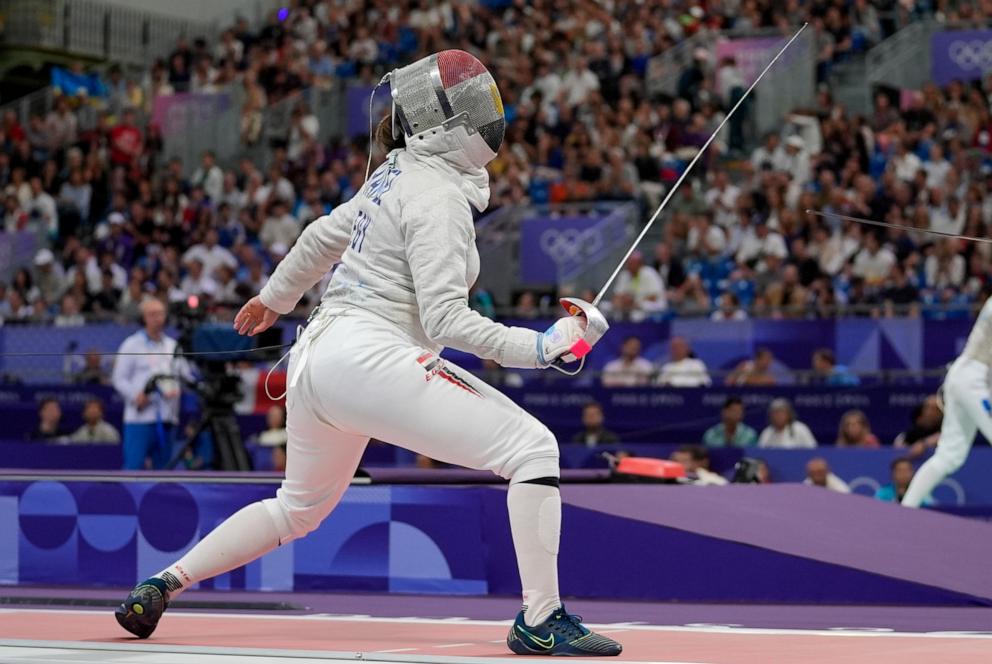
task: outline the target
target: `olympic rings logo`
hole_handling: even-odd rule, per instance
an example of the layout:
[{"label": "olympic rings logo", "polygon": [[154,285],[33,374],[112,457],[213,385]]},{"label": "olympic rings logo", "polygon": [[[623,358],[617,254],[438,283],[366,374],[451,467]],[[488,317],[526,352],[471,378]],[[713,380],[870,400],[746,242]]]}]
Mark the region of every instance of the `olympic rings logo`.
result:
[{"label": "olympic rings logo", "polygon": [[977,69],[984,71],[992,70],[992,39],[983,41],[978,39],[970,41],[952,41],[948,47],[948,58],[962,70]]},{"label": "olympic rings logo", "polygon": [[539,245],[542,251],[546,254],[558,265],[578,261],[590,256],[601,250],[603,243],[602,234],[599,228],[594,227],[583,230],[573,229],[558,230],[550,229],[545,231],[540,235]]}]

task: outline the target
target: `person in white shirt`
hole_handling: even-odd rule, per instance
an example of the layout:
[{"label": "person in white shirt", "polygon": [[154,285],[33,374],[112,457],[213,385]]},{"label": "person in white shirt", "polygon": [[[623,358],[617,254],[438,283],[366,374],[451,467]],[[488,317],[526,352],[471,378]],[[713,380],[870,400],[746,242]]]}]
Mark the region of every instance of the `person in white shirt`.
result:
[{"label": "person in white shirt", "polygon": [[710,320],[715,322],[726,321],[740,321],[748,319],[748,315],[744,310],[740,308],[740,300],[736,294],[728,291],[720,295],[718,308],[710,315]]},{"label": "person in white shirt", "polygon": [[42,229],[51,234],[57,233],[59,220],[57,205],[53,197],[43,189],[42,182],[39,177],[31,177],[30,182],[31,197],[24,207],[25,211],[31,216],[35,217],[41,221]]},{"label": "person in white shirt", "polygon": [[765,219],[760,217],[755,219],[753,233],[745,234],[735,258],[738,263],[754,264],[761,272],[765,266],[763,262],[765,257],[772,255],[784,260],[788,254],[784,239],[781,234],[771,231]]},{"label": "person in white shirt", "polygon": [[685,338],[676,336],[670,340],[670,361],[662,365],[656,384],[664,386],[679,387],[702,387],[711,385],[711,379],[704,363],[692,355],[691,347]]},{"label": "person in white shirt", "polygon": [[183,279],[180,285],[180,290],[188,296],[192,295],[214,297],[219,287],[212,277],[207,275],[203,267],[203,263],[197,258],[193,258],[185,263],[187,270],[187,274]]},{"label": "person in white shirt", "polygon": [[763,169],[770,170],[775,170],[777,162],[781,160],[784,154],[779,134],[775,132],[770,132],[765,137],[763,144],[758,147],[752,152],[751,159],[751,163],[755,171],[760,173]]},{"label": "person in white shirt", "polygon": [[212,151],[208,150],[202,154],[201,161],[201,166],[195,170],[190,181],[191,185],[195,187],[202,187],[204,191],[214,204],[218,204],[222,197],[224,185],[224,173],[215,163],[215,156]]},{"label": "person in white shirt", "polygon": [[668,306],[665,285],[657,270],[646,264],[640,251],[634,251],[629,258],[624,269],[619,275],[614,289],[613,306],[617,313],[628,316],[635,322],[643,320],[650,314],[664,312]]},{"label": "person in white shirt", "polygon": [[272,205],[270,215],[266,219],[259,233],[259,238],[265,248],[270,249],[275,245],[280,244],[286,247],[291,247],[300,233],[300,224],[294,217],[287,212],[287,207],[281,200]]},{"label": "person in white shirt", "polygon": [[916,177],[917,173],[922,167],[922,162],[916,154],[908,150],[903,142],[898,139],[894,139],[894,154],[890,161],[890,165],[896,177],[901,180],[906,182],[910,182]]},{"label": "person in white shirt", "polygon": [[815,438],[807,425],[796,419],[796,415],[791,403],[786,399],[780,398],[772,401],[768,408],[768,426],[761,432],[758,442],[758,446],[764,448],[812,448],[817,446]]},{"label": "person in white shirt", "polygon": [[695,485],[710,486],[721,486],[729,484],[728,480],[722,476],[710,470],[710,457],[708,449],[703,445],[689,445],[681,446],[671,454],[670,459],[683,465],[687,476]]},{"label": "person in white shirt", "polygon": [[930,189],[943,187],[947,177],[952,168],[951,164],[944,156],[943,148],[939,142],[934,142],[930,149],[929,160],[923,164],[923,168],[926,172],[927,176],[926,185]]},{"label": "person in white shirt", "polygon": [[213,278],[217,269],[222,265],[235,269],[238,265],[237,260],[231,252],[218,244],[219,236],[216,230],[210,228],[205,234],[203,242],[195,245],[186,251],[182,258],[184,263],[197,259],[202,265],[204,273],[209,277]]},{"label": "person in white shirt", "polygon": [[875,233],[869,231],[864,238],[864,247],[855,257],[853,268],[853,274],[864,279],[868,285],[880,285],[887,279],[893,267],[896,263],[896,258],[893,252],[880,244],[879,240]]},{"label": "person in white shirt", "polygon": [[158,299],[148,298],[141,303],[143,329],[126,338],[119,348],[112,376],[112,383],[124,401],[123,452],[125,470],[140,470],[150,466],[156,469],[164,469],[172,455],[172,432],[178,421],[180,394],[181,363],[173,356],[178,342],[165,334],[166,306]]},{"label": "person in white shirt", "polygon": [[591,93],[600,89],[600,81],[588,67],[585,58],[576,56],[572,68],[565,74],[562,80],[562,87],[566,92],[566,102],[569,106],[574,107],[584,103]]},{"label": "person in white shirt", "polygon": [[714,221],[719,225],[725,227],[733,226],[737,219],[737,200],[740,194],[740,188],[730,182],[726,171],[718,170],[713,174],[713,186],[705,192],[705,200],[708,207],[714,211]]},{"label": "person in white shirt", "polygon": [[640,340],[636,337],[632,336],[625,339],[621,347],[621,356],[607,363],[604,368],[602,378],[602,386],[607,387],[633,387],[647,385],[655,370],[653,364],[648,360],[640,356],[642,346]]},{"label": "person in white shirt", "polygon": [[826,460],[820,457],[812,458],[807,464],[806,469],[807,476],[803,483],[810,486],[816,486],[840,493],[851,493],[850,489],[846,482],[833,473],[832,473]]}]

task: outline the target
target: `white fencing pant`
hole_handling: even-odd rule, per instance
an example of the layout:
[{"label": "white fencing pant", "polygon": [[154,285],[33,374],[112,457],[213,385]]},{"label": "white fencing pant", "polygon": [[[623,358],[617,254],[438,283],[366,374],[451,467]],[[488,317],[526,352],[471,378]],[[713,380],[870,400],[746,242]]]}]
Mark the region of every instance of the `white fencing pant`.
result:
[{"label": "white fencing pant", "polygon": [[944,412],[939,441],[935,453],[916,473],[901,504],[911,507],[918,507],[945,478],[955,472],[964,464],[978,430],[992,442],[992,405],[989,387],[989,367],[983,363],[973,359],[960,357],[952,365],[944,381]]},{"label": "white fencing pant", "polygon": [[323,311],[292,352],[289,369],[290,385],[287,398],[287,455],[285,479],[275,499],[263,501],[276,524],[281,544],[313,531],[333,509],[348,486],[370,438],[381,439],[440,461],[476,469],[488,469],[514,483],[559,475],[559,454],[556,439],[546,427],[490,385],[438,358],[394,327],[370,314],[327,315]]}]

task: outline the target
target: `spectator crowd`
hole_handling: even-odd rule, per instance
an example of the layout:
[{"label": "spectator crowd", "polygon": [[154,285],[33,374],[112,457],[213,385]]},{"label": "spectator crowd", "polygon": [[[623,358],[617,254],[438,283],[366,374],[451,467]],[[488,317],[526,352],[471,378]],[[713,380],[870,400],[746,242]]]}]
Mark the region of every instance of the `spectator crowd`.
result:
[{"label": "spectator crowd", "polygon": [[[445,47],[474,51],[491,67],[500,85],[510,126],[499,158],[492,163],[493,206],[625,198],[652,207],[717,124],[745,81],[732,59],[715,64],[709,51],[698,52],[680,75],[676,98],[652,98],[645,92],[649,60],[702,31],[788,29],[810,19],[822,73],[926,13],[910,2],[881,9],[869,2],[676,1],[656,4],[469,2],[345,3],[299,0],[256,27],[239,18],[217,38],[180,39],[173,52],[134,76],[113,65],[104,74],[107,103],[94,122],[80,122],[81,97],[63,93],[49,112],[23,120],[10,110],[0,120],[0,179],[4,231],[34,230],[46,245],[0,289],[0,316],[5,322],[42,321],[74,326],[87,316],[133,318],[144,295],[174,302],[194,294],[224,310],[258,289],[306,224],[353,195],[362,182],[366,143],[319,142],[320,121],[304,102],[295,103],[287,135],[269,146],[265,169],[249,160],[221,165],[208,150],[198,165],[163,159],[161,128],[147,121],[156,99],[180,91],[207,93],[234,88],[242,93],[242,138],[247,145],[259,142],[266,106],[311,88],[347,81],[374,82],[383,71]],[[962,315],[986,291],[992,270],[985,248],[899,231],[884,233],[843,222],[832,213],[857,214],[899,223],[982,235],[992,216],[989,107],[992,79],[918,91],[907,102],[880,92],[870,117],[854,117],[832,101],[826,75],[815,105],[791,114],[782,132],[769,135],[748,157],[737,139],[718,141],[695,182],[688,182],[665,215],[660,242],[632,261],[613,298],[611,316],[710,315],[715,322],[754,316],[821,316],[847,310],[858,315]],[[946,20],[982,22],[967,3],[937,4]]]}]

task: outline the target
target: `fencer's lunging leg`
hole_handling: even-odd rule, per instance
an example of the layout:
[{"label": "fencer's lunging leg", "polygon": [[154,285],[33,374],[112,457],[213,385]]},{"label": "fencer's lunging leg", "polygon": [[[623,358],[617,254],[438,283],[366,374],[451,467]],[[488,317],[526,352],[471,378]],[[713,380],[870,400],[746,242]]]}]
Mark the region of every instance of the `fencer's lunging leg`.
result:
[{"label": "fencer's lunging leg", "polygon": [[172,599],[199,581],[219,575],[256,559],[276,548],[280,539],[275,522],[263,502],[256,502],[245,507],[233,515],[202,539],[199,543],[177,562],[156,575],[164,581]]}]

